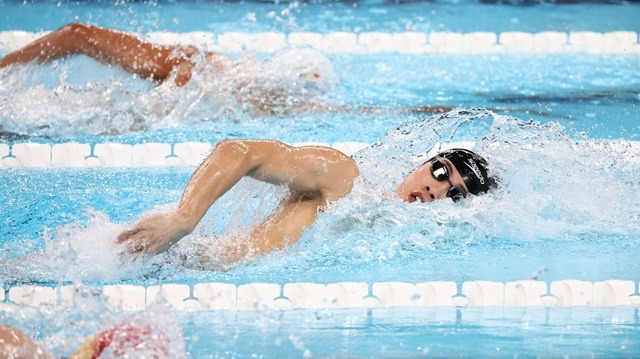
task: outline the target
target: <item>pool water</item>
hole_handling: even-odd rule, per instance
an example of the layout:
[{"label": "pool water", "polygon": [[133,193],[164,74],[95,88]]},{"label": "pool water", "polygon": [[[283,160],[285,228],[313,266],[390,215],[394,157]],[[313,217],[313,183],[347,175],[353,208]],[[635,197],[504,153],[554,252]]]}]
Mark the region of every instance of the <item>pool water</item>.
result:
[{"label": "pool water", "polygon": [[[484,107],[525,120],[562,123],[571,132],[585,132],[594,138],[616,138],[637,139],[638,127],[636,120],[639,113],[637,89],[640,85],[640,68],[637,55],[598,55],[576,54],[529,55],[443,54],[435,55],[377,54],[329,54],[340,83],[320,97],[321,102],[349,107],[353,111],[332,111],[321,113],[292,113],[275,116],[267,115],[252,116],[241,111],[239,103],[231,106],[232,115],[220,114],[220,107],[188,95],[210,86],[205,82],[163,100],[178,108],[168,116],[155,114],[151,105],[156,98],[146,81],[132,79],[120,70],[105,71],[103,66],[83,57],[66,60],[57,65],[39,67],[4,75],[7,85],[0,89],[4,103],[0,118],[0,136],[23,141],[27,138],[53,143],[74,141],[85,142],[121,142],[125,143],[202,141],[214,143],[222,138],[277,138],[291,143],[309,141],[332,143],[346,141],[375,142],[389,130],[401,124],[429,115],[425,113],[411,113],[423,106],[468,107]],[[36,81],[45,85],[46,89],[24,85],[18,81]],[[34,98],[46,105],[36,109],[27,106]],[[132,127],[145,131],[131,131]]]},{"label": "pool water", "polygon": [[[638,350],[637,335],[637,312],[632,309],[621,310],[608,308],[603,310],[546,308],[524,309],[505,308],[419,309],[402,308],[398,309],[315,311],[290,311],[266,314],[244,313],[208,313],[203,316],[184,314],[181,319],[193,327],[193,333],[185,331],[187,337],[194,336],[191,349],[204,357],[249,357],[256,353],[268,352],[267,357],[375,357],[384,358],[427,357],[514,357],[539,357],[541,352],[546,357],[606,357],[614,353],[621,357],[633,357]],[[246,324],[229,329],[226,324],[230,322]],[[227,340],[233,332],[233,340]]]},{"label": "pool water", "polygon": [[[223,252],[233,236],[261,220],[282,199],[283,190],[246,179],[214,205],[195,232],[166,254],[140,261],[122,261],[109,241],[141,215],[174,209],[194,168],[0,168],[0,196],[3,200],[0,222],[0,285],[6,290],[14,286],[74,284],[90,287],[113,284],[222,283],[360,282],[497,281],[577,279],[592,282],[618,278],[640,283],[640,266],[635,255],[640,248],[640,158],[638,117],[640,113],[640,54],[418,54],[337,52],[324,54],[332,65],[321,69],[340,79],[316,98],[341,110],[252,114],[240,103],[202,100],[199,95],[215,86],[197,79],[180,91],[157,92],[150,83],[82,57],[0,71],[0,140],[4,143],[174,143],[242,138],[274,138],[291,143],[310,141],[328,143],[355,141],[374,145],[354,155],[363,173],[352,194],[329,208],[295,245],[221,272],[196,270],[185,258],[197,257],[201,245]],[[237,357],[634,357],[640,356],[640,323],[637,306],[552,308],[548,307],[384,308],[177,312],[164,308],[157,312],[180,322],[187,356],[198,358]],[[85,21],[130,31],[204,32],[383,32],[624,31],[640,32],[640,5],[634,2],[512,5],[477,2],[414,2],[395,4],[377,1],[310,3],[110,2],[0,2],[0,30],[49,31],[72,21]],[[471,141],[490,161],[502,184],[496,192],[454,204],[448,201],[411,205],[383,200],[379,193],[387,193],[439,142]],[[88,294],[72,309],[43,307],[38,311],[0,311],[0,321],[20,327],[58,355],[68,355],[90,332],[131,315],[105,309],[102,297]],[[461,107],[443,116],[408,111],[421,106]],[[160,99],[171,104],[170,113],[156,111]],[[268,60],[272,54],[256,54],[257,60]],[[247,59],[248,54],[229,54],[235,59]]]}]

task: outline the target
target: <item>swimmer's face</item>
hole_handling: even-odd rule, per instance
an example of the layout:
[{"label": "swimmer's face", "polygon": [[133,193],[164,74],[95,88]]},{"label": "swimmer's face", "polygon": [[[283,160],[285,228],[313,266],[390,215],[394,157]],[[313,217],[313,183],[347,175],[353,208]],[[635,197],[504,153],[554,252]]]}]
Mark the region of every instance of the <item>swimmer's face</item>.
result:
[{"label": "swimmer's face", "polygon": [[396,195],[404,201],[411,203],[418,201],[421,202],[428,202],[449,197],[455,201],[464,197],[469,193],[467,188],[459,172],[448,159],[441,157],[437,157],[424,164],[409,174],[396,190]]}]

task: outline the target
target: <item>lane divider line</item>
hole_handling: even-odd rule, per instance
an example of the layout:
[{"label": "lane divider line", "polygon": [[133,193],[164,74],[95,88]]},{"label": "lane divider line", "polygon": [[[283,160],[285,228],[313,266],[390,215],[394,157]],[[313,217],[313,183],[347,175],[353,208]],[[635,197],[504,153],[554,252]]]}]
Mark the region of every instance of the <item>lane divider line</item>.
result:
[{"label": "lane divider line", "polygon": [[[36,168],[76,168],[99,167],[153,167],[176,166],[197,166],[212,150],[214,144],[201,142],[169,143],[156,143],[152,142],[139,144],[105,143],[92,144],[71,142],[50,145],[41,143],[27,142],[23,143],[15,143],[11,145],[0,143],[0,169],[17,167]],[[350,156],[359,150],[367,147],[368,143],[354,142],[337,142],[333,144],[317,142],[294,143],[293,146],[312,145],[333,147]]]},{"label": "lane divider line", "polygon": [[18,310],[22,308],[39,308],[43,306],[74,306],[74,295],[83,290],[100,291],[106,304],[112,309],[128,311],[142,310],[160,300],[167,302],[177,310],[186,311],[213,310],[225,309],[247,311],[322,308],[451,307],[639,307],[640,303],[638,284],[630,280],[615,279],[595,282],[569,279],[547,283],[542,281],[524,280],[511,282],[475,281],[460,283],[449,281],[435,281],[420,283],[396,282],[378,282],[370,285],[363,282],[342,282],[325,284],[304,282],[280,284],[272,283],[253,283],[237,285],[226,283],[198,283],[193,285],[169,283],[149,286],[117,284],[100,287],[75,287],[71,285],[55,287],[37,286],[16,286],[0,290],[0,310]]},{"label": "lane divider line", "polygon": [[[640,54],[639,33],[632,31],[614,31],[605,33],[589,31],[564,32],[550,31],[534,33],[510,31],[511,32],[470,32],[466,33],[448,32],[400,32],[396,33],[374,32],[351,33],[347,32],[318,33],[310,32],[295,32],[287,34],[279,32],[248,33],[240,32],[228,32],[216,34],[209,32],[189,32],[181,33],[159,32],[150,32],[144,35],[148,40],[162,44],[174,44],[193,45],[222,53],[237,53],[246,52],[269,53],[277,51],[288,46],[309,46],[326,53],[361,53],[444,54],[538,54],[571,53],[579,52],[593,54]],[[0,31],[0,52],[9,52],[15,50],[50,32],[29,32],[17,30]]]},{"label": "lane divider line", "polygon": [[[181,166],[197,166],[208,156],[214,145],[210,143],[201,142],[167,143],[159,143],[153,142],[137,144],[109,143],[99,143],[95,144],[71,142],[67,143],[49,144],[30,142],[8,144],[0,142],[0,170],[14,167],[29,168],[95,168],[108,167],[127,168]],[[601,140],[591,142],[585,141],[587,146],[600,148],[606,144],[612,151],[621,154],[623,160],[632,163],[640,163],[640,141],[624,140]],[[295,146],[310,145],[327,146],[338,150],[350,156],[370,145],[363,142],[337,142],[332,144],[320,142],[302,142],[293,144]],[[430,157],[436,154],[438,149],[443,150],[454,147],[473,149],[475,143],[470,141],[438,144],[430,151],[426,155]]]}]

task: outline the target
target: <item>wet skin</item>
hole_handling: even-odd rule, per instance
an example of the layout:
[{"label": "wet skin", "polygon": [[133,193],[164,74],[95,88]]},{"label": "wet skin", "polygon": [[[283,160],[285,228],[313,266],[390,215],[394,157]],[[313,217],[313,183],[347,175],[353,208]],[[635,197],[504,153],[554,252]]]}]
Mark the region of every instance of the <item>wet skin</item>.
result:
[{"label": "wet skin", "polygon": [[[144,218],[118,236],[116,242],[125,246],[125,250],[132,254],[155,254],[164,252],[185,236],[192,232],[213,203],[245,176],[269,183],[288,187],[290,193],[264,222],[254,228],[242,239],[236,239],[234,249],[224,254],[224,258],[215,258],[225,269],[242,260],[246,260],[296,243],[306,228],[312,225],[318,214],[327,204],[337,201],[350,193],[355,179],[360,175],[355,160],[334,149],[314,146],[293,147],[277,141],[234,140],[220,142],[195,172],[184,190],[182,198],[176,211]],[[408,175],[394,193],[405,202],[427,202],[447,198],[447,193],[452,186],[458,187],[465,196],[468,191],[459,173],[447,159],[438,158],[448,168],[449,180],[437,181],[431,173],[431,163],[424,164]]]},{"label": "wet skin", "polygon": [[424,203],[447,198],[447,193],[452,185],[461,190],[464,196],[468,195],[468,190],[461,176],[457,170],[449,160],[441,157],[437,157],[446,167],[449,174],[449,181],[439,181],[432,175],[431,168],[431,161],[419,167],[411,173],[406,178],[395,191],[396,195],[404,201],[411,203],[418,201]]}]

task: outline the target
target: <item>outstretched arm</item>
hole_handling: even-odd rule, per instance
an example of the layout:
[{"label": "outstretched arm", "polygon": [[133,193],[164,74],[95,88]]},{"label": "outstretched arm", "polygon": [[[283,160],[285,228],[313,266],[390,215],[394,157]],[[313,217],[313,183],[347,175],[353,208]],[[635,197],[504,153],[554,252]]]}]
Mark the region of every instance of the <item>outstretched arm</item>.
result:
[{"label": "outstretched arm", "polygon": [[176,78],[176,85],[181,86],[189,81],[194,63],[187,59],[198,51],[191,48],[182,49],[183,53],[176,56],[176,47],[171,45],[158,45],[143,40],[135,35],[115,30],[79,23],[71,23],[40,38],[24,47],[9,54],[0,60],[0,68],[19,63],[27,63],[33,61],[43,62],[76,54],[83,54],[103,63],[120,66],[127,71],[148,79],[161,82],[168,78],[173,71],[177,71]]},{"label": "outstretched arm", "polygon": [[166,250],[193,230],[213,203],[236,184],[244,175],[269,183],[288,186],[291,190],[291,194],[271,216],[261,225],[253,230],[252,240],[259,252],[267,252],[282,245],[282,238],[287,237],[290,244],[297,241],[304,228],[314,222],[317,212],[317,208],[342,197],[350,191],[358,171],[354,161],[337,150],[321,147],[292,147],[277,141],[221,141],[193,174],[185,189],[177,210],[172,213],[153,216],[142,220],[118,237],[117,243],[126,243],[129,252],[159,253]]}]

